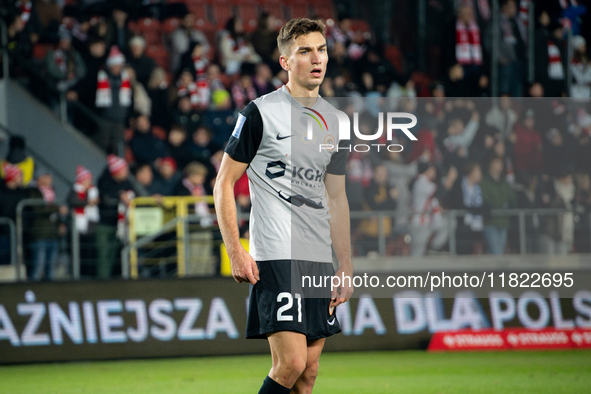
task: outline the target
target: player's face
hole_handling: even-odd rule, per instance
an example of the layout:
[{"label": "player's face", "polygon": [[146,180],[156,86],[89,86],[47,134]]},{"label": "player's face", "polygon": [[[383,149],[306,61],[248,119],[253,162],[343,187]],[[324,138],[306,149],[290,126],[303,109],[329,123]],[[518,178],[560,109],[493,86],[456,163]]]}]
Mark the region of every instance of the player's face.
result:
[{"label": "player's face", "polygon": [[308,90],[313,90],[319,87],[322,82],[325,75],[328,58],[326,41],[323,35],[317,31],[312,33],[298,37],[292,45],[289,55],[281,57],[281,63],[284,69],[288,71],[290,81]]}]

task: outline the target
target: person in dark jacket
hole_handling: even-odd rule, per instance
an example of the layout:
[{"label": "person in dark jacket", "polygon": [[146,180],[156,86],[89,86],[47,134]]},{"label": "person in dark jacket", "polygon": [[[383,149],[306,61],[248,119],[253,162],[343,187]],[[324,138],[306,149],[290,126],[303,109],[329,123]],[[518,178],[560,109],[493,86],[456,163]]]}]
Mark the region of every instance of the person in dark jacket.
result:
[{"label": "person in dark jacket", "polygon": [[149,117],[140,114],[136,121],[136,129],[132,138],[129,142],[129,147],[130,147],[134,157],[137,162],[152,164],[158,158],[164,157],[167,153],[165,143],[153,135]]},{"label": "person in dark jacket", "polygon": [[125,235],[125,214],[130,201],[138,194],[129,180],[129,169],[125,160],[114,155],[109,155],[107,168],[100,177],[98,183],[100,221],[96,228],[95,245],[97,253],[97,266],[96,277],[104,279],[111,277],[118,250]]},{"label": "person in dark jacket", "polygon": [[136,80],[144,86],[147,86],[148,82],[153,71],[157,66],[156,62],[151,58],[145,55],[146,42],[142,36],[134,36],[129,42],[129,49],[130,55],[127,63],[136,71]]},{"label": "person in dark jacket", "polygon": [[[10,137],[9,144],[9,150],[4,161],[1,162],[0,165],[11,164],[18,166],[22,172],[22,180],[23,186],[27,186],[33,178],[35,166],[34,159],[26,154],[26,143],[23,137],[14,135]],[[3,167],[0,167],[0,175],[4,176],[4,172]]]},{"label": "person in dark jacket", "polygon": [[[5,163],[1,166],[4,174],[4,179],[0,181],[0,217],[4,217],[9,219],[16,223],[16,209],[19,202],[25,199],[29,198],[30,194],[28,190],[23,187],[22,177],[22,170],[14,164]],[[4,226],[0,226],[0,264],[10,264],[10,239],[8,229]]]},{"label": "person in dark jacket", "polygon": [[164,158],[157,160],[155,164],[157,172],[154,176],[153,187],[156,193],[166,196],[174,195],[182,177],[180,172],[177,169],[176,161],[171,157],[164,157]]}]

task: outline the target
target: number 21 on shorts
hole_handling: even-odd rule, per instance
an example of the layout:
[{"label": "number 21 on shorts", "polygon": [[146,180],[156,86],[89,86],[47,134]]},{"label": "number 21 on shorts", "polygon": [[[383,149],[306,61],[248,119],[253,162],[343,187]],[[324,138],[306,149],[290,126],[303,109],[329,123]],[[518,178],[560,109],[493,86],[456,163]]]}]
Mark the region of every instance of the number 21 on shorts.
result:
[{"label": "number 21 on shorts", "polygon": [[[295,316],[283,314],[293,308],[293,297],[291,293],[287,292],[280,292],[277,297],[277,302],[283,302],[284,299],[287,299],[287,303],[279,308],[277,312],[277,321],[293,321]],[[297,320],[300,324],[302,321],[302,299],[300,294],[296,293],[294,295],[297,301]]]}]

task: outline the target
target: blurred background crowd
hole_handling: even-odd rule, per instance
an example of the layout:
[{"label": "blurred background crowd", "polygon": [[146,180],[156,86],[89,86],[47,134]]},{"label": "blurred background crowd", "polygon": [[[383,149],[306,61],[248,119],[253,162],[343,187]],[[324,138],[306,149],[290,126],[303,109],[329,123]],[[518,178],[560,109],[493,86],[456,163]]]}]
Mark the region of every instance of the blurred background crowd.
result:
[{"label": "blurred background crowd", "polygon": [[[132,0],[6,0],[1,7],[7,40],[7,57],[2,68],[109,155],[103,174],[91,174],[85,167],[72,168],[76,180],[67,199],[56,198],[50,173],[26,154],[26,140],[12,135],[1,172],[0,217],[16,218],[16,204],[26,198],[41,198],[48,203],[34,208],[48,212],[27,238],[35,269],[29,270],[32,278],[52,277],[51,266],[66,242],[67,226],[76,226],[89,248],[83,252],[96,259],[96,276],[110,277],[124,236],[126,206],[134,196],[210,196],[223,151],[239,113],[249,102],[286,84],[288,74],[279,66],[276,36],[283,23],[293,17],[306,16],[325,20],[330,61],[320,93],[324,98],[337,97],[351,111],[365,99],[364,125],[377,124],[378,109],[407,111],[418,115],[417,142],[398,135],[395,142],[405,147],[401,152],[352,152],[346,177],[351,211],[397,211],[380,226],[376,218],[360,218],[353,221],[354,254],[365,255],[378,251],[380,231],[387,239],[385,254],[449,253],[450,232],[455,232],[454,254],[518,253],[518,215],[499,216],[497,209],[564,209],[566,213],[547,215],[528,213],[525,217],[528,253],[589,253],[591,200],[591,116],[588,109],[591,98],[591,67],[587,52],[591,24],[584,0],[472,0],[384,1],[364,7],[363,2],[351,1]],[[247,213],[250,203],[246,175],[238,182],[235,193],[241,210]],[[0,261],[8,261],[9,238],[0,234]],[[463,210],[459,217],[444,216],[445,210]]]}]

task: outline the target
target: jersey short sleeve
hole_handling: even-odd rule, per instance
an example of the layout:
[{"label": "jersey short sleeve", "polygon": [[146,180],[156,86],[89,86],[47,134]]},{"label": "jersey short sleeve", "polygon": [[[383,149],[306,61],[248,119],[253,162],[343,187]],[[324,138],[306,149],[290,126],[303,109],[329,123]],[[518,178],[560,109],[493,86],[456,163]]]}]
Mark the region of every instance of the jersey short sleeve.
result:
[{"label": "jersey short sleeve", "polygon": [[263,133],[263,121],[257,105],[251,102],[246,107],[239,115],[234,129],[227,145],[224,151],[231,156],[234,160],[245,163],[250,163],[256,154],[261,142]]},{"label": "jersey short sleeve", "polygon": [[339,147],[338,151],[333,154],[325,172],[335,175],[346,175],[346,165],[348,156],[348,152],[350,141],[346,140],[341,140],[338,145]]}]

